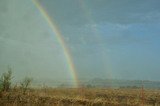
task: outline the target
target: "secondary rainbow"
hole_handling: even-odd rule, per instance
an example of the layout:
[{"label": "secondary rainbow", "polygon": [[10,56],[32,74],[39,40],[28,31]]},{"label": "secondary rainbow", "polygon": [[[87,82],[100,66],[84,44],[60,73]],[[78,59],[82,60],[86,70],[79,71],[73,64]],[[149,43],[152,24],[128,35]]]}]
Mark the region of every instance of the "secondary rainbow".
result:
[{"label": "secondary rainbow", "polygon": [[32,0],[32,1],[38,9],[45,19],[51,28],[52,30],[55,34],[57,38],[57,39],[59,42],[64,52],[64,56],[65,55],[68,66],[68,67],[70,71],[71,76],[74,82],[74,87],[78,87],[79,83],[78,82],[78,78],[76,72],[75,65],[74,67],[72,56],[71,57],[70,52],[66,45],[66,44],[62,35],[59,29],[55,23],[53,19],[54,18],[51,18],[47,12],[43,7],[38,1],[39,0]]},{"label": "secondary rainbow", "polygon": [[[85,2],[87,1],[83,0],[78,0],[78,2],[81,8],[82,9],[87,20],[90,24],[91,26],[90,26],[92,30],[92,32],[96,35],[100,35],[101,34],[97,27],[96,28],[97,24],[94,20],[94,18],[91,13],[92,13],[88,7]],[[103,61],[107,64],[106,65],[108,64],[107,68],[106,69],[107,73],[106,71],[107,77],[110,77],[108,78],[112,79],[112,69],[111,64],[109,60],[110,60],[110,57],[106,54],[105,53],[105,58],[102,58],[102,63]],[[105,42],[103,38],[100,36],[96,36],[96,39],[101,41],[104,42]],[[106,49],[103,47],[101,47],[102,49]],[[95,26],[92,26],[93,24]],[[99,47],[100,48],[100,45]],[[107,60],[107,63],[106,62]]]}]

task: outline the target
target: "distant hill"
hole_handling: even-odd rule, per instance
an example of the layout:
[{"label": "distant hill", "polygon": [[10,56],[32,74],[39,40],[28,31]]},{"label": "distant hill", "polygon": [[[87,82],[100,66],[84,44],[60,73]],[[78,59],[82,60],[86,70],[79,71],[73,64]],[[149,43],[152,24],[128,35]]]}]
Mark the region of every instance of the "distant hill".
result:
[{"label": "distant hill", "polygon": [[137,80],[127,80],[111,79],[104,79],[96,78],[94,79],[93,79],[87,82],[86,84],[87,84],[94,87],[106,87],[121,88],[138,88],[142,87],[142,85],[146,88],[158,88],[159,90],[160,86],[160,81],[153,81],[143,80],[145,81]]},{"label": "distant hill", "polygon": [[[80,82],[80,86],[83,87],[94,87],[111,88],[141,88],[143,83],[143,86],[146,88],[160,89],[160,81],[153,81],[143,80],[145,81],[137,80],[131,80],[115,79],[106,79],[96,78],[89,80],[85,79],[85,80],[83,79],[78,82]],[[72,87],[73,81],[71,80],[66,80],[62,81],[47,79],[49,80],[45,79],[36,79],[38,80],[34,80],[32,84],[34,86],[41,87],[45,86],[52,87]]]}]

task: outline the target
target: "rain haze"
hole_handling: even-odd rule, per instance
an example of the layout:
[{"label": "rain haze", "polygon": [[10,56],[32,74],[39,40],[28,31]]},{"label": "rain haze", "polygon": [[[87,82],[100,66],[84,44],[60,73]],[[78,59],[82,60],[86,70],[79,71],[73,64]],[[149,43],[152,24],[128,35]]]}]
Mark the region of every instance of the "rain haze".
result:
[{"label": "rain haze", "polygon": [[[140,80],[156,80],[160,81],[160,37],[160,1],[158,0],[104,0],[35,0],[42,8],[37,8],[36,4],[31,0],[0,0],[0,74],[6,71],[8,66],[12,68],[15,80],[19,80],[26,76],[30,76],[36,79],[44,80],[48,79],[53,80],[63,81],[67,79],[70,80],[74,80],[73,75],[73,70],[79,79],[85,79],[102,78]],[[69,68],[74,66],[74,70]],[[41,13],[45,10],[45,14]],[[54,21],[54,25],[50,20]],[[61,35],[61,38],[58,36]]]}]

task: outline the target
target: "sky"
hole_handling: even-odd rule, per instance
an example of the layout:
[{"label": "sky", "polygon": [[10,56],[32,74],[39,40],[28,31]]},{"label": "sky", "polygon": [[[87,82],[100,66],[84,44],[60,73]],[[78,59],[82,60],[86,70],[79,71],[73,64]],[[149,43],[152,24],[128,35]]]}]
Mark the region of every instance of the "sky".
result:
[{"label": "sky", "polygon": [[[160,80],[160,55],[160,26],[160,0],[37,0],[44,7],[51,19],[53,19],[62,35],[71,54],[79,79],[106,78],[122,79],[141,80]],[[70,79],[70,72],[63,52],[64,52],[55,34],[50,27],[45,19],[36,7],[31,0],[0,0],[0,73],[6,72],[8,65],[12,68],[16,79],[20,79],[26,75],[41,79],[53,79],[59,80]]]}]

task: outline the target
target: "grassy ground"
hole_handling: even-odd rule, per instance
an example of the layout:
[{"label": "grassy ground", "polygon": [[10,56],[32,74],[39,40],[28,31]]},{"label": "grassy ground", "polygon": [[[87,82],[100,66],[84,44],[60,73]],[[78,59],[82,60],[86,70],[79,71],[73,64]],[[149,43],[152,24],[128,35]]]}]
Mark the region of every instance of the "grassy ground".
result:
[{"label": "grassy ground", "polygon": [[82,106],[141,106],[144,102],[144,106],[160,106],[160,90],[144,90],[144,96],[142,99],[142,94],[141,89],[111,89],[91,88],[55,88],[31,89],[26,92],[26,94],[23,94],[21,90],[17,88],[7,92],[1,92],[0,95],[0,106],[34,106],[32,105],[41,106],[51,106],[49,105],[56,106]]}]

